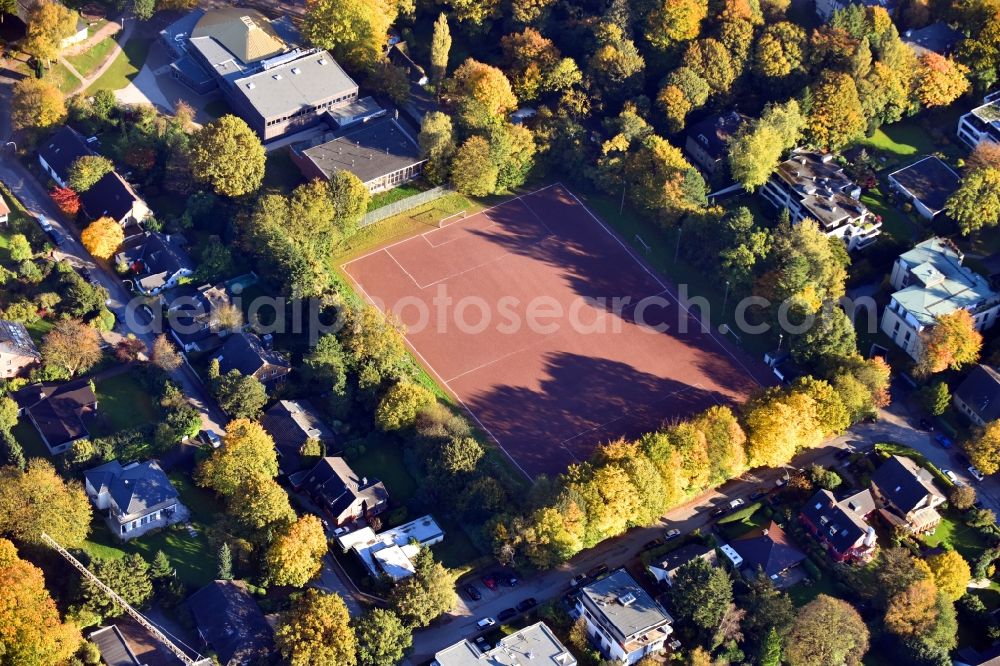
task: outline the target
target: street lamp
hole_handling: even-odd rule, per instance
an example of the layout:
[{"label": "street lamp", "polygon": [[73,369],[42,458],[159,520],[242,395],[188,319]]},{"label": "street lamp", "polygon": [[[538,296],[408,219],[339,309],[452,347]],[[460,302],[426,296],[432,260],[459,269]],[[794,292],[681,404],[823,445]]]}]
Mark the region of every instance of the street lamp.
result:
[{"label": "street lamp", "polygon": [[15,152],[16,154],[17,148],[16,143],[13,141],[10,141],[6,142],[5,147],[8,146],[12,146],[13,148],[13,152]]},{"label": "street lamp", "polygon": [[727,299],[728,301],[728,294],[730,286],[730,281],[726,279],[725,284],[725,288],[724,299],[722,309],[723,318],[724,316],[725,318]]}]

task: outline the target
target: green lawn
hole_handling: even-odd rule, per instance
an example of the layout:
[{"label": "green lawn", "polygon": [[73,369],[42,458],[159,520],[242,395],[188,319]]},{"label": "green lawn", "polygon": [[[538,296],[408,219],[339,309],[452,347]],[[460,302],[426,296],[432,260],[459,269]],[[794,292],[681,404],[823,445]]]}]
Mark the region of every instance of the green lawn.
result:
[{"label": "green lawn", "polygon": [[153,422],[157,417],[156,410],[148,393],[129,373],[123,373],[104,380],[96,385],[96,393],[98,400],[98,410],[107,420],[111,432],[134,428]]},{"label": "green lawn", "polygon": [[216,557],[209,545],[205,532],[206,526],[217,519],[221,509],[213,495],[193,485],[185,475],[174,473],[169,476],[182,502],[191,512],[190,522],[199,534],[192,537],[184,526],[176,525],[151,535],[144,535],[125,543],[118,543],[102,519],[95,517],[91,535],[82,547],[92,558],[111,559],[121,558],[127,553],[139,553],[150,563],[158,550],[163,550],[170,559],[181,581],[192,588],[200,587],[214,580],[216,575]]},{"label": "green lawn", "polygon": [[717,524],[717,530],[722,533],[727,541],[735,540],[756,528],[763,526],[769,519],[765,515],[761,504],[757,503],[749,506],[742,510],[720,520]]},{"label": "green lawn", "polygon": [[434,517],[445,534],[443,541],[433,546],[433,550],[438,560],[448,568],[461,568],[483,555],[459,524],[450,518],[438,512]]},{"label": "green lawn", "polygon": [[936,148],[930,136],[914,121],[902,121],[877,129],[873,136],[860,140],[860,144],[897,157],[906,157],[933,153]]},{"label": "green lawn", "polygon": [[861,202],[875,214],[882,218],[882,233],[889,235],[896,240],[906,242],[915,240],[918,227],[913,220],[897,209],[886,202],[879,188],[874,188],[864,193],[861,197]]},{"label": "green lawn", "polygon": [[825,594],[834,597],[842,596],[831,576],[825,575],[818,581],[814,581],[810,579],[788,588],[787,592],[793,603],[797,607],[803,606],[811,601],[821,594]]},{"label": "green lawn", "polygon": [[149,38],[132,37],[125,45],[112,64],[87,90],[86,94],[91,95],[101,89],[118,90],[126,87],[141,69],[148,55],[153,40]]},{"label": "green lawn", "polygon": [[66,58],[81,75],[88,77],[103,64],[116,44],[116,41],[111,37],[106,37],[81,53]]},{"label": "green lawn", "polygon": [[20,443],[24,451],[26,458],[39,457],[47,459],[50,455],[48,450],[34,426],[27,417],[22,417],[12,431],[15,440]]},{"label": "green lawn", "polygon": [[75,76],[60,61],[53,61],[52,65],[45,73],[43,77],[44,80],[55,85],[63,94],[67,95],[73,93],[80,85],[81,81]]},{"label": "green lawn", "polygon": [[951,511],[942,511],[942,518],[940,523],[933,534],[923,538],[924,542],[933,547],[943,546],[952,548],[958,552],[969,562],[974,562],[989,545],[984,539],[978,530],[965,525],[960,515]]},{"label": "green lawn", "polygon": [[404,464],[402,451],[397,443],[386,438],[370,438],[366,444],[364,453],[351,461],[352,468],[361,475],[381,480],[386,487],[391,498],[396,502],[402,505],[408,504],[417,491],[417,483]]},{"label": "green lawn", "polygon": [[427,188],[422,181],[418,180],[403,184],[392,189],[373,195],[370,199],[367,209],[369,212],[414,195],[426,190]]}]

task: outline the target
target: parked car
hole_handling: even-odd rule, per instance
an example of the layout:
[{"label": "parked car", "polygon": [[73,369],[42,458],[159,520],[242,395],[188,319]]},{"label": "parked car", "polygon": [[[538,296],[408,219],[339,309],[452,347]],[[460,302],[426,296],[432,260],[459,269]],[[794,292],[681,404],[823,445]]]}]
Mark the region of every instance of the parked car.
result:
[{"label": "parked car", "polygon": [[594,567],[587,572],[587,576],[591,578],[595,578],[601,576],[609,571],[609,567],[605,564],[601,564]]},{"label": "parked car", "polygon": [[735,509],[745,505],[745,500],[741,498],[737,498],[729,502],[729,506],[731,509]]},{"label": "parked car", "polygon": [[199,435],[203,442],[213,448],[218,448],[221,444],[221,436],[211,430],[202,430]]},{"label": "parked car", "polygon": [[754,501],[759,500],[763,498],[768,494],[769,490],[762,487],[757,489],[749,495],[749,500]]},{"label": "parked car", "polygon": [[934,426],[932,422],[925,418],[921,418],[919,421],[919,428],[924,431],[933,432],[934,430]]},{"label": "parked car", "polygon": [[483,629],[494,626],[497,622],[491,617],[486,617],[481,619],[477,622],[477,626],[481,629]]},{"label": "parked car", "polygon": [[955,473],[949,469],[941,469],[942,473],[956,486],[960,486],[964,485],[959,479]]},{"label": "parked car", "polygon": [[940,446],[946,449],[949,449],[954,445],[951,439],[942,433],[938,433],[935,437],[935,441],[936,440]]},{"label": "parked car", "polygon": [[481,594],[475,586],[471,584],[466,584],[463,586],[463,590],[467,596],[469,598],[473,601],[478,601],[482,598]]},{"label": "parked car", "polygon": [[710,516],[714,518],[724,516],[727,512],[727,507],[717,507],[710,512]]},{"label": "parked car", "polygon": [[333,530],[333,534],[335,537],[339,537],[349,533],[351,529],[345,526],[341,526],[343,527],[338,527]]},{"label": "parked car", "polygon": [[587,580],[587,576],[582,573],[574,576],[570,583],[572,587],[576,587],[581,585]]},{"label": "parked car", "polygon": [[658,537],[648,542],[643,546],[643,550],[651,550],[663,545],[666,543],[665,539],[661,537]]},{"label": "parked car", "polygon": [[674,528],[665,531],[664,535],[667,541],[672,540],[680,536],[682,532],[678,529]]},{"label": "parked car", "polygon": [[501,572],[496,574],[496,578],[500,581],[505,585],[509,587],[516,587],[519,583],[519,581],[515,574],[511,572]]},{"label": "parked car", "polygon": [[64,234],[60,231],[54,228],[50,228],[47,233],[49,235],[56,247],[62,247],[65,242],[65,238]]},{"label": "parked car", "polygon": [[514,608],[507,608],[500,611],[497,615],[497,621],[504,622],[516,616],[519,612]]},{"label": "parked car", "polygon": [[788,479],[785,477],[779,477],[775,482],[775,486],[779,488],[784,486],[788,483]]},{"label": "parked car", "polygon": [[39,224],[43,231],[47,233],[51,232],[53,229],[51,222],[46,216],[39,215],[37,219]]},{"label": "parked car", "polygon": [[490,590],[494,590],[498,589],[498,583],[496,579],[492,575],[488,575],[481,578],[482,583]]},{"label": "parked car", "polygon": [[972,465],[971,461],[966,454],[960,452],[956,452],[955,456],[961,466],[967,467]]},{"label": "parked car", "polygon": [[974,466],[970,465],[967,469],[970,475],[974,477],[978,481],[983,481],[984,477],[983,473]]},{"label": "parked car", "polygon": [[519,612],[524,612],[533,608],[537,606],[537,602],[535,598],[531,597],[525,599],[518,603],[516,607]]}]

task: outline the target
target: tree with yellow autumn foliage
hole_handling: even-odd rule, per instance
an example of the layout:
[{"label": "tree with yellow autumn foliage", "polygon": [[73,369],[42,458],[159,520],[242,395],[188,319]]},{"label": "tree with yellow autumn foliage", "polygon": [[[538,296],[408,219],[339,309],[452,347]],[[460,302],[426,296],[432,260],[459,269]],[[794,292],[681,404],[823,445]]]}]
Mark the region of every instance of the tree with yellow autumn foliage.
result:
[{"label": "tree with yellow autumn foliage", "polygon": [[109,217],[101,217],[94,221],[84,229],[81,235],[81,241],[85,248],[95,257],[106,260],[112,257],[124,240],[124,230],[116,221]]}]

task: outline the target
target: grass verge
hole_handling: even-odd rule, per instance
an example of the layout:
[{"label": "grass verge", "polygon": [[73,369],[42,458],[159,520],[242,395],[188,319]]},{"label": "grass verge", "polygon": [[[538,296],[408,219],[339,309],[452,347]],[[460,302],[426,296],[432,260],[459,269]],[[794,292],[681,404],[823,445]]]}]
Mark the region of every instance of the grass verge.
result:
[{"label": "grass verge", "polygon": [[152,44],[152,39],[146,38],[132,37],[122,48],[109,68],[95,81],[87,88],[86,93],[90,96],[99,90],[104,89],[115,91],[126,87],[136,76],[145,62]]},{"label": "grass verge", "polygon": [[116,42],[112,37],[106,37],[81,53],[66,58],[80,74],[86,77],[90,76],[104,63],[115,46]]}]

